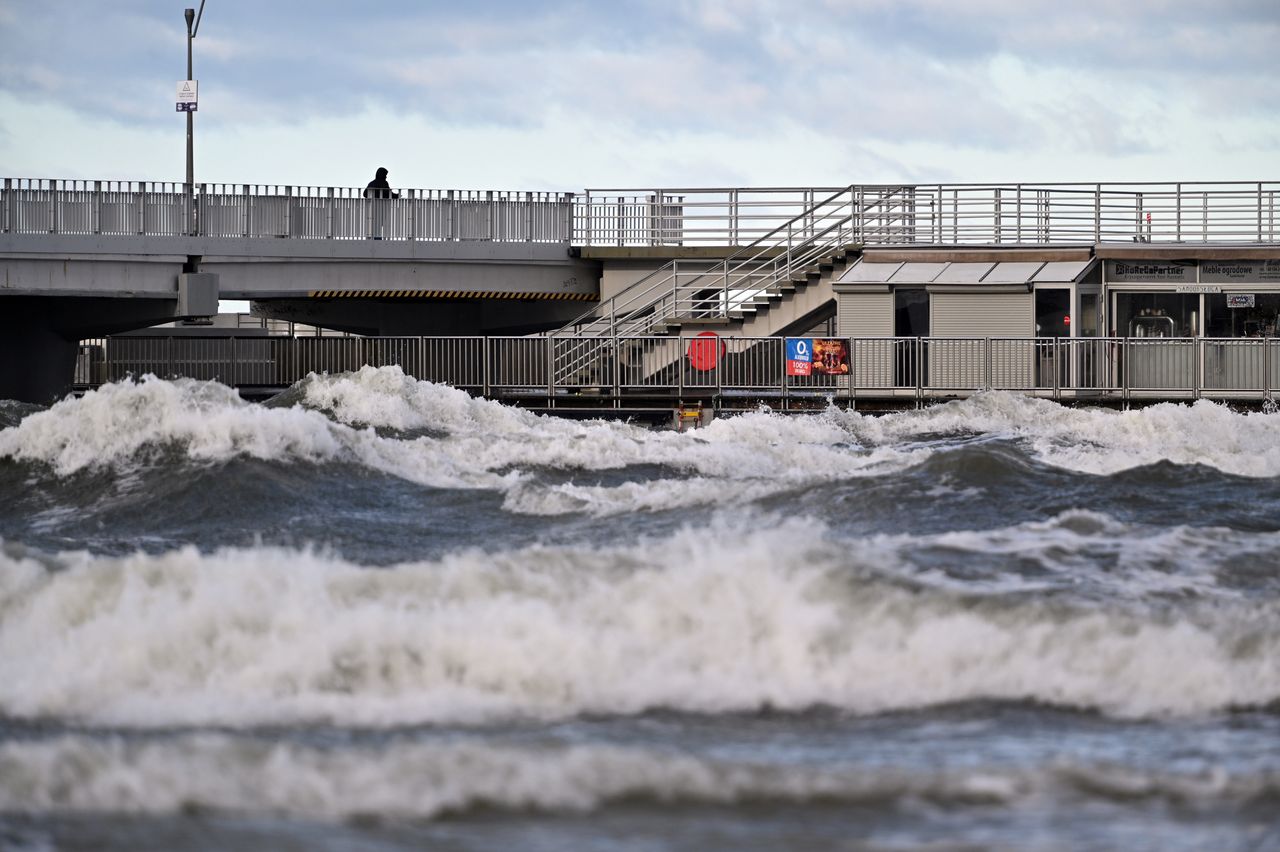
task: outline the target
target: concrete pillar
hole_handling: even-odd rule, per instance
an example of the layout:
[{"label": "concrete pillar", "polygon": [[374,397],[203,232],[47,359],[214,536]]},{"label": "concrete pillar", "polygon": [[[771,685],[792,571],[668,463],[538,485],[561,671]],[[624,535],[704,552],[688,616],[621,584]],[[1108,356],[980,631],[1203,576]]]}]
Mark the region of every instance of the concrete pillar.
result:
[{"label": "concrete pillar", "polygon": [[79,340],[68,340],[46,323],[20,326],[0,326],[0,399],[15,400],[28,403],[49,404],[63,397],[71,391]]}]

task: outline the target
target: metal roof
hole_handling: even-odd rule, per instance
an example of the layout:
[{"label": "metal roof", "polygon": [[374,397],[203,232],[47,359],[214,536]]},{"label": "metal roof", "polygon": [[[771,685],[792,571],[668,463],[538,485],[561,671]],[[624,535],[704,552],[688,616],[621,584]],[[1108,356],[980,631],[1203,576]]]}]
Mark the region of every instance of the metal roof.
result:
[{"label": "metal roof", "polygon": [[1053,283],[1069,283],[1075,281],[1097,261],[1093,259],[1074,261],[934,262],[870,263],[861,258],[833,283],[840,284],[943,285],[1008,286]]}]

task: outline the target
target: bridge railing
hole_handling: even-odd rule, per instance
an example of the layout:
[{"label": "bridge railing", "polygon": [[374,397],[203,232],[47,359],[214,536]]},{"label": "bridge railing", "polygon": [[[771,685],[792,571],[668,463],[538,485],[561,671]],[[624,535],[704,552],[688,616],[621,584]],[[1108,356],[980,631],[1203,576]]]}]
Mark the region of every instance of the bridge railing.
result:
[{"label": "bridge railing", "polygon": [[1280,348],[1273,339],[1153,338],[827,338],[822,350],[844,354],[805,375],[791,375],[783,337],[682,338],[642,336],[597,338],[590,341],[580,368],[567,376],[555,368],[561,342],[548,337],[259,337],[132,335],[83,342],[75,380],[85,388],[134,376],[187,377],[243,387],[284,388],[314,373],[342,373],[368,366],[398,366],[408,375],[497,398],[526,397],[554,406],[604,402],[620,408],[652,398],[714,398],[729,406],[734,398],[945,399],[996,389],[1061,400],[1197,399],[1269,401],[1280,371]]},{"label": "bridge railing", "polygon": [[185,236],[361,240],[366,239],[442,241],[570,242],[573,204],[572,193],[409,189],[390,199],[364,198],[360,188],[231,184],[198,184],[192,193],[181,183],[6,178],[0,191],[0,232],[18,234]]},{"label": "bridge railing", "polygon": [[[805,239],[803,214],[839,188],[705,188],[589,189],[580,193],[408,189],[391,199],[365,199],[361,188],[205,183],[190,190],[181,183],[5,178],[0,193],[0,231],[15,234],[80,234],[320,239],[467,240],[559,242],[582,246],[746,246],[798,216],[797,237]],[[857,218],[852,227],[866,245],[931,244],[1076,244],[1101,242],[1244,243],[1280,241],[1280,181],[1241,182],[855,185]]]},{"label": "bridge railing", "polygon": [[[1104,183],[855,185],[859,215],[856,228],[867,245],[922,244],[1077,244],[1103,242],[1271,242],[1280,240],[1280,182]],[[589,189],[575,197],[573,242],[585,246],[626,246],[746,245],[814,206],[816,200],[840,188],[778,189],[716,188]]]}]

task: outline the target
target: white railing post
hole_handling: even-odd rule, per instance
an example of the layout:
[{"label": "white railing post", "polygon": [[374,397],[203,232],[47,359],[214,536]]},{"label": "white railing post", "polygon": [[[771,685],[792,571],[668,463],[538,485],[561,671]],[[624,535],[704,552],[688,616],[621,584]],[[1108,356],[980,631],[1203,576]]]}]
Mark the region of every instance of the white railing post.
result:
[{"label": "white railing post", "polygon": [[1182,184],[1178,182],[1175,186],[1175,227],[1176,241],[1182,242]]},{"label": "white railing post", "polygon": [[547,387],[548,389],[548,400],[549,404],[554,399],[555,391],[557,366],[555,362],[555,338],[549,335],[546,338]]},{"label": "white railing post", "polygon": [[1102,225],[1101,220],[1102,213],[1101,208],[1101,183],[1095,185],[1094,204],[1094,242],[1101,242]]},{"label": "white railing post", "polygon": [[1271,338],[1267,336],[1263,338],[1264,377],[1263,388],[1264,400],[1271,400],[1271,358],[1269,354]]}]

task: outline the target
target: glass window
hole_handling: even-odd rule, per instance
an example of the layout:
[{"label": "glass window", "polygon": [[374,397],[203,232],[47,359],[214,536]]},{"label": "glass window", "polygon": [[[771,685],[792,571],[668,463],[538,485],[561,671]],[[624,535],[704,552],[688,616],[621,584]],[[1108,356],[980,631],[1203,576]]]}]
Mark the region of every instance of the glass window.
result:
[{"label": "glass window", "polygon": [[[1206,336],[1215,338],[1270,337],[1276,335],[1277,315],[1280,311],[1280,293],[1259,293],[1255,294],[1230,294],[1247,297],[1229,300],[1237,305],[1229,305],[1228,294],[1210,294],[1206,296]],[[1249,300],[1253,302],[1252,306],[1248,305]]]},{"label": "glass window", "polygon": [[1199,294],[1158,293],[1116,293],[1116,309],[1111,335],[1123,337],[1189,337],[1198,335],[1199,325]]},{"label": "glass window", "polygon": [[1080,306],[1077,319],[1077,335],[1083,337],[1097,337],[1098,317],[1098,295],[1091,293],[1080,294]]}]

